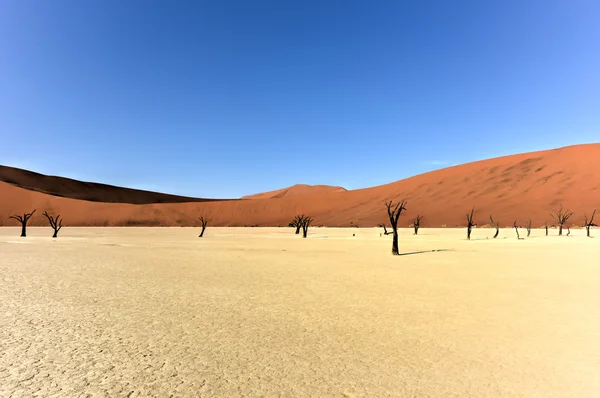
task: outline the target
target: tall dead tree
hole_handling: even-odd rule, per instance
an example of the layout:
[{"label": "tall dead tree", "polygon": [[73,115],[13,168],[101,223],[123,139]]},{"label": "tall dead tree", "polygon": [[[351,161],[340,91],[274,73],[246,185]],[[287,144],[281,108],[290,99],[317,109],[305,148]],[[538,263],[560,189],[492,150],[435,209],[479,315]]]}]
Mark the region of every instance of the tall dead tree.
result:
[{"label": "tall dead tree", "polygon": [[530,235],[531,231],[531,227],[532,223],[531,219],[529,219],[526,224],[527,236],[528,238]]},{"label": "tall dead tree", "polygon": [[559,236],[562,236],[563,228],[563,226],[573,214],[574,213],[567,210],[563,210],[562,204],[559,210],[554,210],[551,214],[551,215],[556,221],[559,226]]},{"label": "tall dead tree", "polygon": [[26,213],[22,216],[18,215],[13,215],[8,218],[10,219],[14,219],[20,222],[22,226],[21,235],[19,236],[24,237],[26,237],[26,229],[27,223],[36,210],[35,210],[30,213]]},{"label": "tall dead tree", "polygon": [[420,227],[420,221],[423,217],[419,215],[417,215],[417,216],[413,221],[414,235],[417,235]]},{"label": "tall dead tree", "polygon": [[490,218],[492,225],[496,230],[496,231],[493,237],[495,239],[498,237],[499,233],[499,220],[495,221],[493,219],[491,214],[490,213]]},{"label": "tall dead tree", "polygon": [[467,222],[467,239],[470,240],[472,229],[472,228],[475,224],[473,223],[474,211],[474,207],[469,215],[469,213],[466,214]]},{"label": "tall dead tree", "polygon": [[313,221],[313,220],[311,217],[305,216],[302,221],[302,224],[303,238],[307,238],[307,236],[308,230]]},{"label": "tall dead tree", "polygon": [[520,237],[517,224],[515,220],[513,226],[516,232],[518,240],[519,238],[520,240]]},{"label": "tall dead tree", "polygon": [[588,218],[586,214],[584,214],[585,220],[585,226],[587,234],[587,237],[591,237],[590,234],[590,228],[597,225],[593,223],[594,218],[596,210],[595,208],[588,222]]},{"label": "tall dead tree", "polygon": [[201,216],[197,219],[199,219],[201,223],[201,232],[199,236],[199,237],[203,237],[205,230],[209,221],[209,219],[203,216]]},{"label": "tall dead tree", "polygon": [[59,231],[62,227],[62,220],[58,214],[55,219],[52,215],[51,217],[47,212],[42,213],[48,220],[50,224],[54,231],[52,238],[57,238],[58,233]]},{"label": "tall dead tree", "polygon": [[302,225],[305,215],[296,215],[292,221],[289,225],[291,227],[296,227],[295,234],[299,234],[300,230],[302,227]]},{"label": "tall dead tree", "polygon": [[394,233],[392,232],[387,230],[385,224],[381,223],[383,224],[379,224],[378,226],[383,228],[384,229],[384,233],[382,234],[387,235]]},{"label": "tall dead tree", "polygon": [[399,203],[397,203],[392,209],[393,203],[392,201],[387,201],[385,202],[387,209],[388,216],[390,221],[393,232],[392,251],[392,255],[399,255],[397,226],[399,217],[403,210],[407,210],[405,206],[407,202],[403,200]]}]

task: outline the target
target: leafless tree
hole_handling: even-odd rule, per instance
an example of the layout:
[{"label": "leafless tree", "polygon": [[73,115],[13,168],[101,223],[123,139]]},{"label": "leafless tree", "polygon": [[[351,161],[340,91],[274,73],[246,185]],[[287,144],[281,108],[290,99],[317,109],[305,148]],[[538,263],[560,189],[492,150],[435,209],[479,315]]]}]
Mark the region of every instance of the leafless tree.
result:
[{"label": "leafless tree", "polygon": [[423,217],[419,215],[417,215],[417,216],[413,221],[414,235],[417,235],[420,227],[420,221]]},{"label": "leafless tree", "polygon": [[469,215],[469,213],[466,214],[467,222],[468,222],[467,229],[467,239],[470,240],[471,232],[472,232],[472,228],[475,224],[473,223],[474,211],[474,207]]},{"label": "leafless tree", "polygon": [[289,225],[291,227],[296,227],[295,234],[299,234],[300,230],[302,227],[302,225],[305,215],[296,215],[292,221]]},{"label": "leafless tree", "polygon": [[47,212],[42,213],[48,220],[50,224],[54,231],[52,238],[57,238],[58,233],[59,231],[62,227],[62,220],[58,214],[55,219],[52,215],[51,217]]},{"label": "leafless tree", "polygon": [[492,225],[496,230],[496,231],[493,237],[495,239],[498,237],[499,233],[499,220],[495,221],[493,219],[491,214],[490,213],[490,218]]},{"label": "leafless tree", "polygon": [[388,235],[393,233],[394,232],[387,231],[385,224],[381,223],[383,224],[379,224],[378,226],[383,228],[384,230],[384,235]]},{"label": "leafless tree", "polygon": [[202,229],[200,234],[199,237],[203,237],[203,235],[207,226],[207,225],[210,220],[207,218],[203,216],[198,217],[199,221],[200,219]]},{"label": "leafless tree", "polygon": [[514,221],[513,228],[514,226],[518,239],[521,239],[519,234],[518,227],[516,221]]},{"label": "leafless tree", "polygon": [[307,238],[307,236],[308,230],[313,221],[314,220],[310,217],[306,216],[303,219],[302,224],[303,238]]},{"label": "leafless tree", "polygon": [[593,223],[594,218],[596,210],[595,208],[588,222],[588,219],[587,214],[584,214],[585,220],[585,225],[587,233],[587,237],[591,237],[590,234],[590,228],[597,225]]},{"label": "leafless tree", "polygon": [[393,231],[392,252],[393,255],[399,255],[397,226],[399,217],[403,210],[407,210],[405,206],[407,202],[403,200],[394,206],[392,201],[387,201],[385,202],[390,223]]},{"label": "leafless tree", "polygon": [[559,236],[562,236],[563,228],[563,226],[573,214],[574,213],[567,210],[563,210],[562,204],[559,210],[554,210],[551,214],[551,215],[556,221],[559,227]]},{"label": "leafless tree", "polygon": [[531,232],[531,228],[532,222],[530,218],[526,223],[527,237],[529,237]]},{"label": "leafless tree", "polygon": [[36,210],[35,210],[30,213],[26,213],[22,216],[18,215],[12,215],[8,218],[10,219],[14,219],[20,222],[22,226],[21,235],[19,236],[24,237],[26,237],[26,229],[27,223]]}]

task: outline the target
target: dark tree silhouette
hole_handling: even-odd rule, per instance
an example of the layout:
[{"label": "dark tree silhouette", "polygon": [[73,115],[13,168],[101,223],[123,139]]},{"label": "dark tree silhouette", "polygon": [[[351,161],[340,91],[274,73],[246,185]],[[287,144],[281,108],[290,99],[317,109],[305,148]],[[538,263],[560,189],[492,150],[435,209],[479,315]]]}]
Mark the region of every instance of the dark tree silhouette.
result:
[{"label": "dark tree silhouette", "polygon": [[593,223],[594,218],[596,210],[595,208],[588,222],[588,219],[587,214],[584,214],[585,220],[585,226],[587,233],[587,237],[591,237],[590,234],[590,228],[597,225]]},{"label": "dark tree silhouette", "polygon": [[394,232],[387,231],[385,224],[384,225],[383,223],[378,225],[379,227],[383,227],[384,231],[384,235],[388,235],[393,233]]},{"label": "dark tree silhouette", "polygon": [[495,239],[498,237],[499,233],[499,220],[495,221],[493,219],[491,214],[490,213],[490,218],[492,225],[496,230],[496,231],[493,237]]},{"label": "dark tree silhouette", "polygon": [[416,215],[418,216],[414,219],[413,224],[414,231],[414,235],[417,235],[420,227],[420,221],[423,217],[419,215]]},{"label": "dark tree silhouette", "polygon": [[291,227],[296,227],[295,234],[299,234],[300,230],[302,227],[302,225],[305,215],[296,215],[292,221],[289,225]]},{"label": "dark tree silhouette", "polygon": [[466,214],[467,222],[468,222],[467,227],[467,239],[470,240],[471,232],[472,232],[472,228],[475,224],[473,223],[474,211],[474,207],[469,215],[469,213]]},{"label": "dark tree silhouette", "polygon": [[53,216],[51,216],[47,214],[49,213],[45,212],[43,214],[48,220],[50,224],[54,231],[52,238],[57,238],[57,236],[59,231],[62,227],[62,220],[58,214],[55,219]]},{"label": "dark tree silhouette", "polygon": [[515,220],[513,226],[514,227],[517,235],[518,239],[520,239],[520,237],[517,224]]},{"label": "dark tree silhouette", "polygon": [[548,235],[548,225],[546,221],[545,223],[545,231],[547,237]]},{"label": "dark tree silhouette", "polygon": [[551,215],[556,221],[559,227],[559,236],[562,236],[563,228],[563,226],[573,214],[574,213],[567,210],[563,210],[562,204],[559,210],[554,210],[551,214]]},{"label": "dark tree silhouette", "polygon": [[308,230],[313,221],[314,220],[310,217],[306,216],[303,219],[302,224],[303,238],[307,238],[307,236]]},{"label": "dark tree silhouette", "polygon": [[18,215],[13,215],[8,218],[10,219],[14,219],[20,222],[22,226],[21,235],[19,236],[24,237],[26,237],[26,227],[27,223],[36,210],[35,210],[30,213],[26,213],[22,216]]},{"label": "dark tree silhouette", "polygon": [[407,202],[403,200],[399,203],[397,203],[392,209],[393,203],[392,201],[387,201],[385,202],[387,209],[388,216],[390,221],[393,232],[392,251],[392,255],[399,255],[397,226],[399,217],[403,210],[407,210],[405,206]]},{"label": "dark tree silhouette", "polygon": [[526,225],[527,233],[527,237],[529,237],[531,232],[531,227],[532,223],[531,219],[527,221]]},{"label": "dark tree silhouette", "polygon": [[201,228],[201,232],[199,236],[199,237],[203,237],[205,230],[209,221],[209,219],[203,216],[200,216],[198,219],[200,220],[202,229]]}]

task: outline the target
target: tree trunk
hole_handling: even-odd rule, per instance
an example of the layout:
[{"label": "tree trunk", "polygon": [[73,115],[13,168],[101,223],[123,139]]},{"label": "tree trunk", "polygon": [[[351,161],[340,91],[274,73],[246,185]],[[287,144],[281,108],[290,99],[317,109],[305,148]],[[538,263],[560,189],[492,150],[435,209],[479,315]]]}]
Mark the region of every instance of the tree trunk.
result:
[{"label": "tree trunk", "polygon": [[57,238],[58,230],[54,230],[54,234],[53,234],[52,238]]},{"label": "tree trunk", "polygon": [[590,237],[590,226],[588,225],[586,225],[587,237]]},{"label": "tree trunk", "polygon": [[308,228],[304,228],[303,226],[303,238],[307,238],[307,236]]},{"label": "tree trunk", "polygon": [[492,237],[495,239],[498,237],[499,233],[499,229],[496,229],[496,232],[494,236]]},{"label": "tree trunk", "polygon": [[200,233],[199,237],[203,237],[203,235],[205,231],[206,227],[204,226],[203,226],[201,231],[201,235]]},{"label": "tree trunk", "polygon": [[471,226],[468,226],[467,235],[467,239],[470,240],[471,233],[472,229]]},{"label": "tree trunk", "polygon": [[545,226],[546,236],[548,236],[548,226],[547,225]]},{"label": "tree trunk", "polygon": [[559,224],[559,236],[562,236],[563,229],[563,225],[561,224]]},{"label": "tree trunk", "polygon": [[398,234],[396,230],[394,230],[393,235],[392,254],[395,255],[399,255],[398,238]]},{"label": "tree trunk", "polygon": [[301,225],[297,225],[296,228],[295,234],[299,234],[300,233]]},{"label": "tree trunk", "polygon": [[417,235],[418,233],[419,226],[414,226],[414,235]]},{"label": "tree trunk", "polygon": [[22,223],[22,226],[21,237],[26,237],[26,223]]}]

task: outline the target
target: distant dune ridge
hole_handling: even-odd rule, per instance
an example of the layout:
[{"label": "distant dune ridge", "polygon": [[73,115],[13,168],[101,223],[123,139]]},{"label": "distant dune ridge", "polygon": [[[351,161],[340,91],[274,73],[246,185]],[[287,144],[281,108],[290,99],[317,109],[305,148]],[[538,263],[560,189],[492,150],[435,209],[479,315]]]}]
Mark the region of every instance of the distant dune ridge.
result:
[{"label": "distant dune ridge", "polygon": [[[511,226],[514,221],[523,226],[530,217],[534,227],[540,227],[546,222],[553,224],[550,212],[561,205],[575,212],[568,225],[583,225],[584,212],[589,214],[596,208],[600,208],[600,144],[585,144],[544,151],[507,156],[464,164],[434,171],[384,185],[364,189],[347,191],[340,187],[298,185],[280,190],[243,197],[247,200],[211,200],[181,197],[45,176],[17,169],[0,167],[0,211],[0,225],[19,225],[15,220],[8,220],[9,215],[37,209],[39,214],[45,210],[62,215],[66,226],[137,226],[198,226],[198,215],[209,216],[212,226],[286,226],[297,213],[310,214],[314,219],[314,226],[347,227],[353,225],[368,227],[387,221],[384,201],[407,199],[407,210],[400,218],[399,227],[408,227],[417,214],[424,216],[421,227],[464,226],[466,221],[465,213],[475,206],[475,222],[480,226],[489,224],[489,214],[500,220],[500,227]],[[47,225],[46,219],[36,212],[29,225]]]},{"label": "distant dune ridge", "polygon": [[345,188],[339,186],[317,185],[296,184],[290,187],[281,189],[247,196],[242,197],[242,199],[262,199],[305,196],[324,194],[335,192],[347,192]]}]

